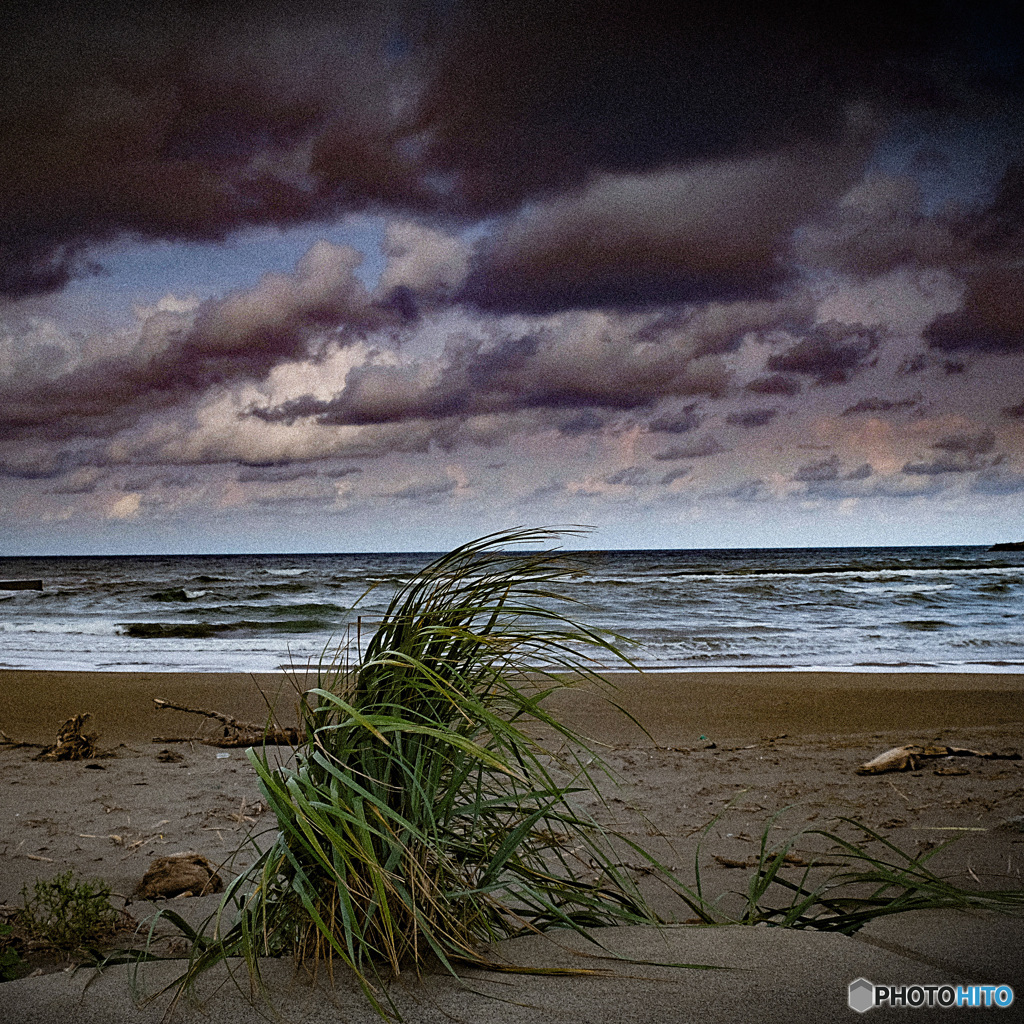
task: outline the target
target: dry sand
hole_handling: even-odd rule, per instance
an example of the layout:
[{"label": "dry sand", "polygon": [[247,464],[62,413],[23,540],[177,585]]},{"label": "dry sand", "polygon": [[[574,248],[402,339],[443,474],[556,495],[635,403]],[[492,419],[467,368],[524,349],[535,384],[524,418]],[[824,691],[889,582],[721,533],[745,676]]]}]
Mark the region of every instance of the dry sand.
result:
[{"label": "dry sand", "polygon": [[[608,804],[590,810],[615,823],[691,880],[699,829],[718,815],[700,847],[699,865],[711,893],[726,893],[744,885],[748,873],[726,863],[749,863],[766,828],[774,839],[806,829],[829,827],[835,816],[854,816],[912,853],[955,837],[960,840],[935,863],[957,883],[1020,889],[1024,841],[1024,760],[955,759],[901,774],[858,776],[855,767],[895,744],[924,741],[998,750],[1024,747],[1024,675],[796,672],[618,674],[613,698],[642,724],[647,736],[586,684],[563,690],[548,701],[561,717],[593,739],[621,781],[604,789]],[[220,710],[243,719],[264,720],[267,694],[285,725],[294,719],[294,690],[281,676],[0,672],[0,731],[23,741],[51,742],[58,725],[72,714],[89,710],[107,756],[84,762],[40,762],[30,748],[0,747],[0,903],[17,904],[22,886],[73,867],[81,874],[102,878],[129,899],[152,858],[190,848],[222,863],[252,826],[272,829],[244,754],[194,742],[152,742],[153,738],[208,735],[209,724],[190,716],[154,709],[152,697]],[[981,979],[1016,984],[1024,1006],[1024,963],[1019,953],[1021,926],[946,913],[920,929],[909,920],[872,925],[845,949],[860,957],[889,950],[888,969]],[[851,967],[832,947],[838,936],[790,937],[754,929],[812,972],[803,997],[815,990],[816,955],[824,958],[837,972],[883,968]],[[759,960],[747,930],[684,929],[702,934],[705,955]],[[38,1006],[37,1020],[58,1019],[63,1003],[37,979],[14,983],[25,1007]],[[690,912],[667,894],[653,894],[663,912],[684,921]],[[797,857],[828,849],[821,837],[803,836],[793,846]],[[562,1019],[628,1019],[579,1008]],[[845,1014],[845,988],[827,996]],[[662,1011],[634,1019],[688,1020]],[[818,1011],[805,1018],[790,1012],[779,1019],[832,1019]],[[135,903],[128,910],[144,918],[149,906]],[[99,991],[96,1020],[110,999]],[[544,1001],[539,980],[531,990]],[[507,1019],[495,1010],[484,1019]],[[593,988],[579,998],[598,998]]]}]

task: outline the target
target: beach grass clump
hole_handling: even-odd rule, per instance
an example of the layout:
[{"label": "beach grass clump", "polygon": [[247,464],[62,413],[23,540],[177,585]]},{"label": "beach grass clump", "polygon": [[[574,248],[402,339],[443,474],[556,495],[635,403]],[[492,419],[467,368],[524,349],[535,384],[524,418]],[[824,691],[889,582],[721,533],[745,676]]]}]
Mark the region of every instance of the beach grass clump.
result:
[{"label": "beach grass clump", "polygon": [[[614,638],[581,625],[558,609],[559,585],[573,569],[554,551],[508,551],[509,547],[550,543],[552,531],[523,529],[485,537],[437,559],[396,593],[356,664],[321,665],[316,687],[300,694],[301,739],[291,767],[276,767],[265,748],[247,751],[278,830],[272,845],[229,887],[212,935],[190,929],[176,914],[164,912],[193,938],[185,988],[208,967],[229,956],[242,956],[258,981],[260,957],[290,955],[315,971],[319,965],[352,969],[375,1008],[386,1013],[386,980],[432,961],[454,974],[465,965],[488,966],[487,943],[560,926],[582,931],[601,925],[652,923],[658,919],[621,865],[624,842],[581,812],[572,797],[582,790],[593,790],[600,762],[582,740],[545,710],[543,702],[565,673],[598,679],[595,665],[621,657]],[[537,741],[537,726],[555,738],[570,753],[558,758]]]},{"label": "beach grass clump", "polygon": [[23,905],[15,915],[15,928],[29,940],[42,946],[70,954],[93,949],[110,940],[122,924],[123,914],[111,904],[112,889],[108,884],[99,880],[78,879],[72,870],[51,879],[38,879],[29,891],[27,887],[22,890]]}]

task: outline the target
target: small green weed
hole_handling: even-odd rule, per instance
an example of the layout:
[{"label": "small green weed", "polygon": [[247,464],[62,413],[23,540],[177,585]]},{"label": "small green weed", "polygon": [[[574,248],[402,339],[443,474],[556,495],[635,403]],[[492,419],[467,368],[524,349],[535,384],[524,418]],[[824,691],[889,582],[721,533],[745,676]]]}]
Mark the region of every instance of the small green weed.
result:
[{"label": "small green weed", "polygon": [[15,924],[28,938],[65,952],[73,952],[83,950],[112,936],[118,930],[121,914],[110,902],[112,891],[109,885],[98,880],[76,880],[72,870],[48,880],[36,880],[30,893],[27,888],[22,890],[23,905],[15,920]]},{"label": "small green weed", "polygon": [[8,924],[0,924],[0,982],[13,980],[19,976],[22,959],[18,951],[13,945],[12,927]]}]

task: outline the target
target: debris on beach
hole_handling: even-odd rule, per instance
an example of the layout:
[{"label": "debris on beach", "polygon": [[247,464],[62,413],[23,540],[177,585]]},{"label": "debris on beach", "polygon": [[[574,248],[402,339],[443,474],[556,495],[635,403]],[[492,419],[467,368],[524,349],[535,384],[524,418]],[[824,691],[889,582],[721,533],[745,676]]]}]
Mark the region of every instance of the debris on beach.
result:
[{"label": "debris on beach", "polygon": [[97,734],[83,732],[86,721],[93,716],[88,711],[74,716],[63,723],[58,730],[55,744],[46,747],[37,755],[37,759],[58,761],[91,759],[97,756]]},{"label": "debris on beach", "polygon": [[989,759],[1021,759],[1021,754],[1016,751],[995,752],[940,745],[925,745],[907,744],[890,749],[855,769],[857,774],[879,774],[887,772],[916,770],[924,760],[948,757],[977,757]]},{"label": "debris on beach", "polygon": [[193,851],[186,851],[154,859],[144,875],[136,894],[138,899],[168,899],[207,895],[223,891],[223,882],[212,863],[205,857]]},{"label": "debris on beach", "polygon": [[[245,722],[217,711],[180,705],[161,698],[152,698],[158,709],[171,710],[198,715],[218,721],[223,727],[220,735],[208,737],[200,737],[199,741],[209,746],[226,747],[245,747],[264,744],[273,745],[297,745],[300,739],[298,730],[293,727],[268,726]],[[153,742],[184,742],[192,738],[180,738],[154,737]]]},{"label": "debris on beach", "polygon": [[[832,860],[808,860],[796,853],[788,852],[781,857],[781,866],[794,867],[848,867],[849,863]],[[757,856],[750,856],[742,860],[731,858],[717,854],[713,854],[713,859],[721,866],[726,868],[747,869],[759,866],[761,862]],[[769,858],[770,862],[775,860],[774,854]]]},{"label": "debris on beach", "polygon": [[48,745],[41,743],[23,740],[10,736],[0,729],[0,746],[9,747],[13,749],[24,748],[44,748]]}]

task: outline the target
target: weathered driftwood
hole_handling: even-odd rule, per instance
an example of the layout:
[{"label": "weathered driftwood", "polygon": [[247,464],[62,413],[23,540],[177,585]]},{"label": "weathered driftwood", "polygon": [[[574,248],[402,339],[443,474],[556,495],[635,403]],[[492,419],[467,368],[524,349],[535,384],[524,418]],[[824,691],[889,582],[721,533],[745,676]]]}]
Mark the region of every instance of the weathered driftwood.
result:
[{"label": "weathered driftwood", "polygon": [[215,868],[208,859],[192,851],[187,851],[154,859],[143,877],[136,894],[139,899],[168,899],[217,893],[223,890],[223,882]]},{"label": "weathered driftwood", "polygon": [[92,713],[87,712],[73,716],[62,724],[58,730],[55,744],[46,747],[37,755],[37,759],[54,760],[75,760],[88,759],[97,756],[96,735],[92,733],[84,733],[83,728]]},{"label": "weathered driftwood", "polygon": [[915,770],[923,760],[954,756],[975,757],[993,759],[1021,759],[1021,754],[1015,751],[997,752],[985,751],[941,745],[923,745],[907,744],[886,751],[856,769],[857,774],[878,774],[887,772]]},{"label": "weathered driftwood", "polygon": [[4,732],[0,730],[0,746],[8,746],[14,748],[45,748],[47,744],[22,740],[17,739],[10,736]]},{"label": "weathered driftwood", "polygon": [[[213,710],[194,708],[174,703],[161,698],[152,698],[158,709],[174,710],[186,713],[199,715],[222,723],[222,732],[220,736],[200,737],[199,741],[207,745],[222,747],[245,747],[264,744],[275,745],[296,745],[299,741],[298,729],[291,727],[266,726],[240,721],[233,717]],[[175,741],[167,738],[158,738],[154,742],[170,742]]]}]

